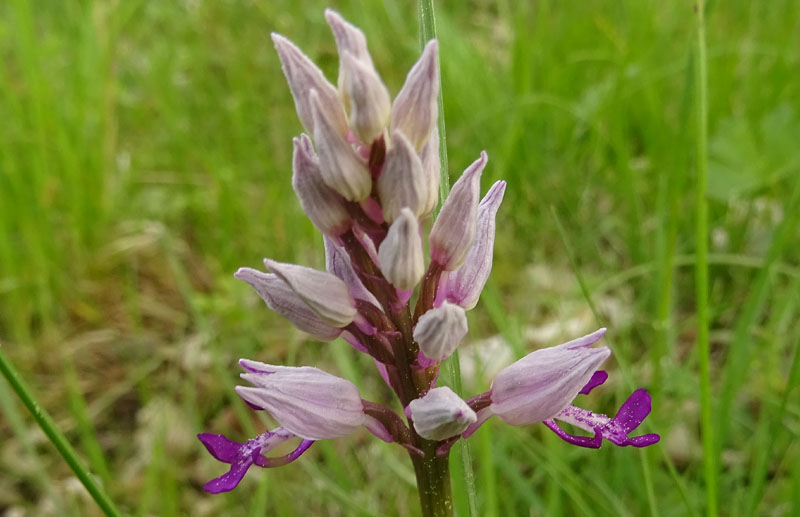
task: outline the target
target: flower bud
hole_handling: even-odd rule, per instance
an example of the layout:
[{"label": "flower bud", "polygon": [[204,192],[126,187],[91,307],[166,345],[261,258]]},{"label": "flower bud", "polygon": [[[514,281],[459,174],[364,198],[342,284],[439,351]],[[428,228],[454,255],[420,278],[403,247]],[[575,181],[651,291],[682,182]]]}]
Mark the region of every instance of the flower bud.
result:
[{"label": "flower bud", "polygon": [[293,97],[298,117],[308,133],[314,135],[314,124],[312,107],[309,95],[312,89],[317,91],[320,108],[337,132],[343,136],[347,134],[347,121],[335,87],[326,79],[320,69],[297,47],[290,41],[278,33],[272,33],[272,38]]},{"label": "flower bud", "polygon": [[413,331],[413,336],[423,353],[427,358],[440,361],[445,359],[451,355],[468,331],[467,319],[464,309],[457,305],[445,302],[441,306],[427,311],[420,317]]},{"label": "flower bud", "polygon": [[357,60],[350,52],[344,52],[341,57],[343,79],[342,92],[346,100],[345,104],[349,109],[349,122],[355,136],[364,143],[369,145],[380,136],[387,124],[391,110],[391,103],[388,91],[373,67]]},{"label": "flower bud", "polygon": [[398,217],[402,208],[407,207],[417,217],[423,214],[429,199],[429,193],[430,183],[423,169],[422,162],[408,140],[402,132],[396,130],[392,136],[392,145],[387,153],[383,169],[377,180],[377,188],[385,220],[390,223]]},{"label": "flower bud", "polygon": [[264,259],[264,264],[291,288],[323,322],[334,327],[342,328],[350,324],[356,315],[355,303],[349,292],[345,283],[334,275],[303,266],[276,262],[269,259]]},{"label": "flower bud", "polygon": [[608,347],[588,348],[605,335],[605,329],[601,329],[593,333],[561,345],[535,351],[507,367],[497,374],[491,386],[491,404],[488,409],[506,423],[513,425],[526,425],[540,422],[552,418],[569,405],[587,383],[600,365],[610,354]]},{"label": "flower bud", "polygon": [[314,440],[334,438],[349,435],[364,423],[366,419],[360,394],[356,386],[350,382],[313,367],[291,367],[275,366],[249,360],[243,359],[239,363],[248,373],[241,374],[241,378],[255,386],[251,387],[236,386],[236,391],[244,400],[255,406],[264,408],[288,431],[305,439]]},{"label": "flower bud", "polygon": [[326,323],[310,309],[306,303],[283,281],[275,275],[265,273],[249,268],[240,268],[234,276],[252,286],[270,309],[288,320],[300,330],[309,334],[322,341],[331,341],[340,335],[342,330]]},{"label": "flower bud", "polygon": [[495,234],[495,216],[503,198],[506,185],[505,181],[498,181],[492,187],[480,203],[478,207],[475,239],[462,266],[449,274],[445,285],[439,287],[446,290],[446,299],[459,305],[466,310],[470,310],[476,306],[481,292],[490,274],[493,260],[493,250]]},{"label": "flower bud", "polygon": [[380,303],[370,291],[365,287],[353,268],[352,263],[349,256],[344,248],[336,244],[333,239],[323,234],[326,263],[326,270],[330,273],[341,279],[347,286],[350,293],[353,298],[364,300],[369,302],[379,308],[381,307]]},{"label": "flower bud", "polygon": [[[361,30],[347,21],[337,12],[331,9],[325,9],[325,17],[334,35],[336,42],[338,54],[343,57],[345,53],[349,53],[357,60],[371,68],[373,68],[372,60],[367,47],[366,38]],[[340,91],[344,91],[343,85],[345,81],[343,77],[344,73],[343,67],[340,65],[338,85]]]},{"label": "flower bud", "polygon": [[400,215],[390,227],[386,237],[379,247],[378,255],[381,271],[384,275],[397,289],[406,290],[413,289],[423,276],[425,266],[421,238],[419,232],[419,224],[414,215],[408,208],[402,208]]},{"label": "flower bud", "polygon": [[421,218],[426,217],[432,213],[436,206],[438,199],[438,192],[441,176],[441,166],[439,150],[440,142],[438,128],[435,125],[427,141],[420,152],[420,157],[427,184],[427,197]]},{"label": "flower bud", "polygon": [[312,90],[310,94],[312,112],[314,123],[314,140],[319,155],[320,169],[323,181],[331,188],[350,201],[361,201],[369,195],[372,187],[371,176],[366,164],[346,140],[344,136],[326,116],[320,97],[316,90]]},{"label": "flower bud", "polygon": [[313,150],[311,142],[307,135],[303,134],[298,138],[293,139],[294,144],[292,185],[304,211],[314,225],[320,232],[334,236],[340,235],[351,226],[351,219],[344,206],[344,199],[335,191],[328,186],[322,179],[319,167],[319,162]]},{"label": "flower bud", "polygon": [[480,185],[480,177],[488,159],[484,150],[479,159],[472,163],[463,173],[459,179],[453,186],[430,232],[429,241],[431,258],[445,270],[450,271],[457,269],[463,264],[475,238],[477,213]]},{"label": "flower bud", "polygon": [[423,397],[410,402],[409,409],[415,430],[423,438],[436,441],[443,440],[459,435],[471,424],[477,420],[476,413],[456,394],[448,387],[439,387],[431,390]]},{"label": "flower bud", "polygon": [[421,150],[436,122],[438,114],[437,99],[439,91],[438,46],[437,40],[431,40],[427,44],[419,60],[409,72],[404,85],[393,103],[391,118],[391,130],[401,130],[409,139],[416,150]]}]

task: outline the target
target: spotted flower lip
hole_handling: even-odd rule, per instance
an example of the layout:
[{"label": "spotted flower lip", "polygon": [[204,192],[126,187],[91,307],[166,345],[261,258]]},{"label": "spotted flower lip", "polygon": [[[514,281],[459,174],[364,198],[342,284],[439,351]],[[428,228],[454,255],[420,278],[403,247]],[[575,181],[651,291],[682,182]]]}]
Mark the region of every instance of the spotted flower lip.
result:
[{"label": "spotted flower lip", "polygon": [[294,451],[284,456],[276,458],[268,458],[263,455],[282,443],[296,436],[280,427],[272,431],[268,431],[244,443],[239,443],[231,440],[220,434],[204,433],[198,434],[198,438],[214,458],[221,462],[231,464],[230,471],[214,479],[205,484],[204,489],[210,493],[221,493],[233,490],[240,482],[250,467],[254,465],[264,468],[269,468],[285,465],[297,459],[313,444],[313,440],[303,440]]},{"label": "spotted flower lip", "polygon": [[[457,440],[471,436],[492,416],[509,425],[543,424],[568,443],[597,449],[604,440],[619,446],[645,447],[660,441],[658,434],[631,435],[651,412],[651,397],[644,389],[636,389],[613,417],[575,406],[575,399],[603,384],[609,373],[598,369],[611,353],[609,347],[595,346],[605,334],[605,328],[563,344],[532,352],[500,371],[487,391],[465,400],[448,388],[437,385],[442,361],[448,360],[468,333],[467,311],[475,308],[492,268],[498,211],[506,191],[506,181],[496,181],[481,200],[480,180],[488,159],[485,151],[466,168],[445,199],[427,237],[428,250],[425,254],[425,221],[437,207],[441,174],[438,104],[440,84],[437,41],[429,41],[393,101],[369,53],[364,33],[330,8],[324,12],[341,59],[336,87],[304,53],[285,37],[273,33],[272,38],[300,120],[306,132],[293,140],[292,185],[304,212],[323,236],[326,271],[265,259],[269,273],[243,267],[234,275],[254,288],[270,309],[319,341],[329,341],[340,336],[358,352],[369,355],[386,386],[397,395],[406,419],[387,406],[364,399],[354,383],[312,366],[278,366],[246,359],[240,360],[242,384],[234,390],[254,411],[267,411],[280,426],[241,443],[219,434],[203,433],[197,436],[213,457],[229,466],[227,472],[208,482],[204,489],[214,494],[234,489],[251,467],[271,468],[294,462],[318,440],[340,438],[365,429],[379,439],[405,447],[414,462],[421,494],[431,493],[429,466],[446,465],[447,455]],[[269,454],[279,445],[292,439],[300,442],[288,455],[274,457]],[[576,435],[561,427],[563,423],[578,429]]]},{"label": "spotted flower lip", "polygon": [[[620,408],[615,417],[611,418],[602,414],[596,414],[581,408],[570,406],[559,412],[554,418],[544,421],[545,425],[566,442],[582,447],[593,448],[600,448],[603,438],[618,446],[633,446],[638,448],[652,445],[660,441],[660,435],[653,433],[632,437],[628,435],[633,431],[638,428],[651,411],[651,397],[645,389],[636,389]],[[559,420],[595,434],[591,437],[569,434],[559,427],[555,420]]]}]

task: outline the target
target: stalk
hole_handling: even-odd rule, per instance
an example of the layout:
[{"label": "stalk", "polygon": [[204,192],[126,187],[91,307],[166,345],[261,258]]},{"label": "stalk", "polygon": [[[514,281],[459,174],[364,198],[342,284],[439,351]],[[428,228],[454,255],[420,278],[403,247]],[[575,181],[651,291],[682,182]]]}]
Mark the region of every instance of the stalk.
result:
[{"label": "stalk", "polygon": [[[442,87],[440,87],[438,102],[438,128],[440,139],[440,170],[439,201],[433,216],[437,216],[443,202],[449,194],[450,187],[448,171],[447,146]],[[467,493],[468,515],[474,517],[478,516],[475,481],[472,463],[472,456],[470,446],[467,440],[459,440],[460,464],[458,472],[462,479]],[[418,11],[420,38],[420,49],[424,48],[427,41],[437,37],[433,0],[418,0]],[[457,349],[445,364],[445,371],[454,392],[463,397],[459,355]],[[441,498],[448,503],[449,512],[440,515],[452,515],[453,509],[450,485],[447,456],[442,460],[445,468],[437,471],[441,476],[447,476],[446,493],[443,485],[437,485],[442,491]],[[420,480],[419,471],[415,462],[421,500],[424,500],[423,487],[419,484]]]},{"label": "stalk", "polygon": [[0,345],[0,372],[29,411],[39,426],[61,455],[105,515],[111,517],[119,517],[120,513],[100,485],[86,468],[64,435],[56,426],[49,414],[38,403],[16,370],[6,357]]},{"label": "stalk", "polygon": [[708,95],[705,26],[705,0],[695,0],[694,7],[697,18],[696,33],[696,111],[697,115],[696,142],[697,177],[696,182],[696,263],[695,271],[698,327],[697,348],[700,379],[701,419],[702,443],[704,455],[704,469],[706,489],[706,512],[709,517],[717,516],[717,476],[711,405],[710,380],[709,307],[708,240],[708,203],[706,198],[707,178]]},{"label": "stalk", "polygon": [[437,442],[422,439],[424,458],[410,453],[417,480],[423,517],[448,517],[453,515],[453,507],[449,468],[449,453],[440,456],[436,455]]}]

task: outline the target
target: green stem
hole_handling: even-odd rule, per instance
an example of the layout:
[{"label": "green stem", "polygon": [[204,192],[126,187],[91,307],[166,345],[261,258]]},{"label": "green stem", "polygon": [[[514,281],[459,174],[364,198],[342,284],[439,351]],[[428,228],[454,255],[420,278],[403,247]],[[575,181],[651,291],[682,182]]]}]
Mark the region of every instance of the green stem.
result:
[{"label": "green stem", "polygon": [[[445,123],[442,88],[440,87],[438,98],[438,119],[437,121],[440,140],[440,161],[441,165],[440,172],[439,199],[434,215],[437,215],[440,208],[444,200],[448,196],[450,188],[448,169],[448,161],[447,156]],[[433,0],[420,0],[418,4],[420,39],[420,48],[423,49],[425,45],[429,40],[437,38],[436,22],[434,13]],[[440,85],[442,84],[440,71],[439,69]]]},{"label": "green stem", "polygon": [[[440,140],[440,172],[439,199],[434,215],[438,215],[441,205],[449,194],[450,186],[449,182],[446,132],[442,88],[440,87],[438,102],[438,129]],[[459,471],[466,489],[468,509],[468,515],[474,517],[478,516],[475,478],[472,465],[472,455],[468,440],[459,440],[458,444],[461,462]],[[437,38],[436,21],[434,11],[433,0],[419,0],[418,5],[420,40],[420,48],[424,48],[425,43],[431,39]],[[451,386],[455,393],[463,397],[459,354],[456,350],[445,364],[445,370]],[[440,70],[440,85],[443,84]],[[449,478],[447,485],[449,491]]]},{"label": "green stem", "polygon": [[423,517],[449,517],[453,515],[452,493],[449,470],[449,454],[438,456],[436,454],[437,442],[422,440],[422,449],[426,456],[422,457],[412,454],[410,455],[415,469]]},{"label": "green stem", "polygon": [[711,405],[710,375],[708,246],[708,205],[706,197],[707,185],[708,89],[705,26],[705,0],[695,0],[694,9],[697,17],[696,36],[696,112],[697,116],[696,141],[697,178],[696,183],[696,264],[695,271],[698,325],[697,340],[698,363],[700,372],[701,426],[706,490],[706,514],[712,517],[717,515],[717,477]]},{"label": "green stem", "polygon": [[0,371],[15,392],[30,412],[42,430],[55,447],[106,516],[121,516],[119,512],[102,488],[95,480],[91,473],[85,468],[66,438],[56,426],[49,414],[39,405],[16,370],[6,357],[0,345]]}]

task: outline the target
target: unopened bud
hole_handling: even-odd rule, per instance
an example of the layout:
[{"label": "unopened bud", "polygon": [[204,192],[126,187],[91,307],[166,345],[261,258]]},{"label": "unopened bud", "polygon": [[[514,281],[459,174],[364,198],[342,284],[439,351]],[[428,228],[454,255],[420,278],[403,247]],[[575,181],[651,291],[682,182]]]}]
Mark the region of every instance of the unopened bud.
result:
[{"label": "unopened bud", "polygon": [[335,87],[326,79],[320,69],[297,47],[290,40],[276,33],[272,33],[272,38],[293,97],[299,119],[308,133],[314,135],[314,126],[313,113],[309,96],[312,89],[318,92],[320,108],[337,132],[344,136],[347,132],[347,120]]},{"label": "unopened bud", "polygon": [[346,99],[346,103],[349,107],[349,118],[350,126],[355,136],[368,145],[380,136],[387,124],[391,110],[391,103],[388,91],[373,67],[357,60],[350,52],[344,52],[341,57],[343,80],[342,91]]},{"label": "unopened bud", "polygon": [[423,397],[410,402],[409,407],[415,430],[423,438],[436,441],[443,440],[459,435],[465,431],[467,427],[477,420],[476,413],[456,394],[448,387],[439,387],[431,390]]},{"label": "unopened bud", "polygon": [[422,162],[409,141],[401,131],[395,131],[392,136],[391,147],[387,153],[383,170],[377,180],[377,188],[383,210],[384,218],[390,223],[397,218],[404,207],[408,207],[417,218],[423,214],[429,199],[429,193],[430,183],[423,169]]},{"label": "unopened bud", "polygon": [[318,160],[313,150],[311,140],[304,134],[292,140],[294,144],[292,185],[304,211],[316,228],[325,235],[339,236],[351,226],[351,219],[344,206],[345,200],[322,180]]},{"label": "unopened bud", "polygon": [[310,94],[314,124],[314,140],[319,155],[320,169],[323,181],[331,188],[350,201],[360,201],[369,196],[372,187],[370,174],[365,162],[345,139],[344,134],[339,131],[326,116],[320,98],[315,89]]},{"label": "unopened bud", "polygon": [[484,150],[478,160],[472,163],[453,186],[430,232],[429,241],[432,259],[446,271],[451,271],[459,268],[463,264],[475,237],[477,212],[480,187],[480,177],[487,161],[487,156]]},{"label": "unopened bud", "polygon": [[329,273],[298,265],[281,263],[268,259],[264,259],[264,264],[293,290],[322,321],[332,326],[341,328],[350,324],[356,316],[355,302],[351,296],[345,283],[335,276]]},{"label": "unopened bud", "polygon": [[[337,12],[331,9],[325,9],[325,17],[334,35],[336,42],[338,54],[343,57],[345,53],[349,53],[357,60],[370,67],[374,66],[367,47],[366,38],[362,31],[357,27],[348,22]],[[338,84],[339,90],[343,92],[344,79],[343,77],[344,71],[340,65]]]},{"label": "unopened bud", "polygon": [[409,139],[416,150],[420,150],[425,143],[436,122],[438,114],[437,99],[439,91],[438,44],[436,40],[430,40],[426,46],[420,58],[410,71],[404,85],[393,103],[391,118],[391,130],[401,130]]},{"label": "unopened bud", "polygon": [[282,280],[273,274],[269,274],[249,268],[240,268],[234,276],[252,286],[270,309],[292,323],[298,329],[309,334],[322,341],[331,341],[340,335],[343,330],[323,322],[293,290]]},{"label": "unopened bud", "polygon": [[379,247],[378,256],[381,270],[385,277],[397,288],[403,290],[412,290],[424,275],[424,259],[421,238],[419,232],[419,224],[413,213],[407,208],[403,208],[399,216],[390,227],[386,237]]},{"label": "unopened bud", "polygon": [[438,201],[438,192],[441,178],[440,145],[438,127],[435,126],[425,144],[420,152],[420,157],[427,184],[427,198],[423,210],[422,217],[426,217],[432,213],[435,208]]},{"label": "unopened bud", "polygon": [[370,302],[375,306],[380,308],[381,304],[370,291],[366,289],[353,267],[349,256],[344,248],[340,246],[329,236],[323,234],[326,266],[326,270],[330,273],[341,279],[346,284],[351,295],[355,298]]},{"label": "unopened bud", "polygon": [[457,305],[445,302],[439,307],[430,309],[420,317],[413,331],[413,336],[425,356],[430,359],[440,361],[445,359],[452,354],[468,331],[467,317],[464,309]]},{"label": "unopened bud", "polygon": [[481,292],[488,278],[492,268],[495,231],[496,226],[495,219],[497,211],[503,199],[506,185],[506,181],[497,181],[479,204],[477,213],[476,236],[463,265],[458,269],[449,274],[444,285],[440,285],[439,289],[445,289],[445,296],[448,300],[458,304],[466,310],[470,310],[476,306]]}]

